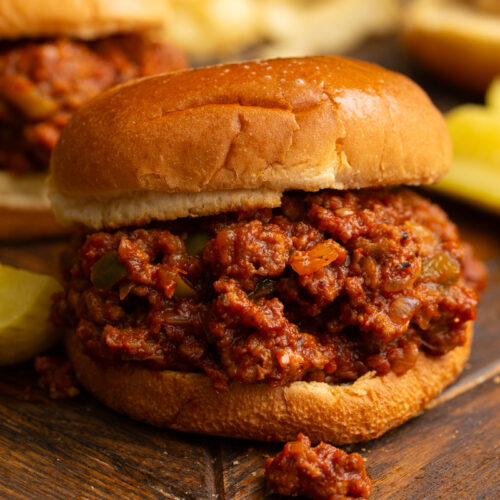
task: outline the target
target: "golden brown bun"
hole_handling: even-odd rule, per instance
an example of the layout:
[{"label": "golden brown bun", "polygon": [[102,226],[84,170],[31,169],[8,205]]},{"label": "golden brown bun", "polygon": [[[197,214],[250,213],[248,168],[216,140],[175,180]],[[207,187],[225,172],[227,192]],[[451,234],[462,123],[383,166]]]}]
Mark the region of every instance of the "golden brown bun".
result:
[{"label": "golden brown bun", "polygon": [[417,0],[409,6],[405,15],[404,30],[405,43],[415,59],[431,72],[456,86],[482,93],[495,76],[500,74],[500,1],[496,5],[498,9],[496,13],[485,3],[482,11],[480,2],[475,5],[456,0],[449,1],[437,0]]},{"label": "golden brown bun", "polygon": [[85,39],[92,39],[116,33],[143,31],[163,26],[168,15],[167,4],[166,0],[0,0],[0,38],[48,37],[59,36],[66,36]]},{"label": "golden brown bun", "polygon": [[271,388],[265,384],[245,385],[232,383],[227,392],[218,393],[213,389],[211,380],[205,375],[170,371],[156,371],[137,367],[132,363],[105,368],[84,354],[75,333],[66,336],[67,351],[82,385],[108,406],[133,418],[155,425],[183,431],[268,441],[287,441],[295,438],[298,432],[303,432],[314,441],[324,440],[336,444],[344,444],[372,439],[401,424],[423,409],[425,405],[457,377],[468,358],[472,336],[472,323],[469,323],[467,344],[439,357],[429,357],[421,353],[415,367],[400,377],[392,372],[382,377],[367,374],[351,384],[337,385],[315,382],[296,382],[286,387]]},{"label": "golden brown bun", "polygon": [[68,228],[60,225],[56,220],[47,197],[46,180],[46,174],[27,174],[21,177],[16,177],[0,170],[0,240],[19,240],[49,236],[54,236],[68,233]]},{"label": "golden brown bun", "polygon": [[427,184],[438,180],[449,168],[452,156],[450,139],[443,117],[420,88],[408,78],[375,65],[332,56],[275,60],[218,66],[151,77],[117,87],[100,95],[75,113],[63,132],[52,157],[51,201],[56,215],[65,222],[80,222],[96,229],[163,219],[204,215],[251,206],[277,206],[284,190],[299,189],[312,191],[326,188],[343,189],[400,184]]}]

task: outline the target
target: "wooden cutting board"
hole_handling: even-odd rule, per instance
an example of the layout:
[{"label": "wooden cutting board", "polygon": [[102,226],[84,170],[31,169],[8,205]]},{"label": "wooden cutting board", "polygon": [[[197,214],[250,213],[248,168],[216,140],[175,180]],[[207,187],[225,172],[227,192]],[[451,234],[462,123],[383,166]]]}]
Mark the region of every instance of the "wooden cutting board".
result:
[{"label": "wooden cutting board", "polygon": [[[50,401],[36,386],[36,378],[30,364],[0,370],[0,499],[91,499],[114,498],[141,499],[252,499],[273,498],[266,493],[262,467],[266,457],[276,453],[281,445],[183,434],[155,428],[132,421],[107,409],[85,393],[70,401]],[[481,257],[488,261],[490,281],[479,310],[471,359],[460,379],[436,400],[433,407],[404,425],[371,442],[342,448],[362,454],[374,483],[373,499],[500,499],[500,218],[445,200],[440,200]],[[52,240],[17,244],[0,245],[0,262],[57,275],[58,256],[65,242]],[[358,55],[381,62],[390,67],[409,71],[392,39],[366,46]],[[447,94],[437,87],[427,86],[443,110],[459,100],[461,96]]]}]

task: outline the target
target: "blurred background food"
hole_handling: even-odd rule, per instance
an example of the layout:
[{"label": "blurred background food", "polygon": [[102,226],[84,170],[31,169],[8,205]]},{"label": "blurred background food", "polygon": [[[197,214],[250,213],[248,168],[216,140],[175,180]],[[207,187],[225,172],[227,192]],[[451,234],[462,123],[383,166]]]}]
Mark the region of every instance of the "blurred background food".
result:
[{"label": "blurred background food", "polygon": [[451,170],[434,188],[445,194],[456,197],[500,214],[500,80],[493,80],[500,77],[500,0],[413,0],[408,2],[403,13],[401,30],[403,43],[410,57],[439,84],[439,93],[472,102],[448,110],[447,121],[454,145],[454,161]]},{"label": "blurred background food", "polygon": [[322,53],[339,53],[351,48],[370,35],[381,35],[396,31],[399,16],[400,0],[171,0],[173,21],[166,28],[166,38],[186,50],[195,64],[210,63],[223,60],[238,60],[254,57],[264,58],[271,57],[301,56]]},{"label": "blurred background food", "polygon": [[413,0],[407,7],[404,17],[404,39],[409,52],[424,68],[453,86],[467,89],[481,94],[496,75],[500,74],[500,0]]},{"label": "blurred background food", "polygon": [[61,131],[74,111],[91,98],[109,87],[137,77],[184,68],[187,62],[183,52],[166,43],[155,40],[155,36],[169,19],[167,5],[164,0],[130,0],[123,2],[104,0],[0,0],[0,218],[10,217],[16,219],[16,224],[0,224],[0,238],[22,238],[61,233],[61,229],[52,218],[44,187],[45,175],[48,169],[50,156]]},{"label": "blurred background food", "polygon": [[491,85],[486,95],[485,105],[475,104],[465,104],[452,109],[446,116],[454,147],[454,160],[450,172],[434,188],[450,195],[455,196],[500,213],[500,79],[496,79]]}]

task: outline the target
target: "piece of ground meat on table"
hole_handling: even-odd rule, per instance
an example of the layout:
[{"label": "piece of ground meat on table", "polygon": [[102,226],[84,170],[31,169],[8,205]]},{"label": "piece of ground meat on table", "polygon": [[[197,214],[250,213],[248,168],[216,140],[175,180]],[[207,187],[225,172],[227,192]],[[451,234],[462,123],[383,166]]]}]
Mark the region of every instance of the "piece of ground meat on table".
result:
[{"label": "piece of ground meat on table", "polygon": [[369,498],[371,494],[371,481],[366,472],[362,457],[356,453],[348,454],[342,450],[323,442],[312,448],[308,437],[300,433],[295,441],[286,443],[283,450],[274,458],[268,458],[265,464],[265,475],[269,489],[281,495],[302,495],[315,500],[345,500],[351,498]]}]

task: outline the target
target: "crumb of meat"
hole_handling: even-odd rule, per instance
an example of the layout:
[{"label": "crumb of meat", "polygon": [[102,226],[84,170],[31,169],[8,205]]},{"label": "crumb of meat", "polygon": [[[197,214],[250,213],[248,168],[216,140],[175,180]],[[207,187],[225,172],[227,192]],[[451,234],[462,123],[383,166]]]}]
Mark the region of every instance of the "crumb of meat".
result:
[{"label": "crumb of meat", "polygon": [[35,358],[34,367],[39,375],[38,384],[42,389],[46,391],[51,399],[68,399],[74,397],[79,394],[76,378],[73,368],[69,360],[61,356],[42,356]]},{"label": "crumb of meat", "polygon": [[265,475],[269,489],[281,495],[302,495],[315,500],[346,500],[350,498],[369,498],[371,494],[371,481],[366,472],[362,457],[356,453],[348,454],[342,450],[323,442],[312,448],[308,437],[300,433],[295,441],[286,443],[283,450],[276,457],[267,459],[265,465]]}]

